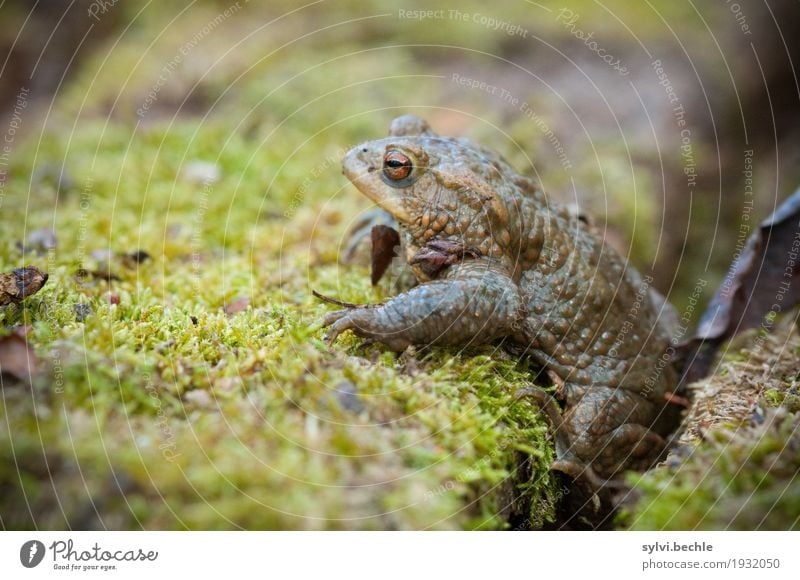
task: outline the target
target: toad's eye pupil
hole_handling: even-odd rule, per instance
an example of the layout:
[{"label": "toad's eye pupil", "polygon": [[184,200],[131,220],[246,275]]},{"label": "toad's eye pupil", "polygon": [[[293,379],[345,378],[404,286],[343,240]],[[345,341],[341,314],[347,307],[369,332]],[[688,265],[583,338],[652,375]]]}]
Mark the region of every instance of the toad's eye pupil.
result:
[{"label": "toad's eye pupil", "polygon": [[399,181],[407,178],[411,173],[413,166],[411,159],[406,155],[399,151],[389,151],[384,158],[384,165],[383,170],[386,177],[393,181]]}]

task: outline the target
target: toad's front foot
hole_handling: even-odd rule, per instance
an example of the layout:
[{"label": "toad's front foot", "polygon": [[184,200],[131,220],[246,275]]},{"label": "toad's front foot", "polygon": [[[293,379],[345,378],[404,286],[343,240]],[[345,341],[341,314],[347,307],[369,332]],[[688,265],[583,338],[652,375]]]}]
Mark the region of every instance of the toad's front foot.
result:
[{"label": "toad's front foot", "polygon": [[392,350],[399,352],[403,351],[412,344],[406,332],[387,332],[381,329],[381,315],[374,316],[375,311],[381,306],[364,308],[349,308],[328,313],[322,320],[322,326],[329,327],[324,340],[331,347],[340,334],[348,330],[352,331],[358,336],[370,342],[381,342],[385,344]]},{"label": "toad's front foot", "polygon": [[386,344],[390,349],[400,352],[412,345],[444,345],[465,346],[469,344],[482,344],[510,335],[519,330],[522,311],[522,302],[516,287],[507,275],[481,264],[457,267],[450,278],[422,284],[393,298],[384,304],[358,307],[354,305],[328,314],[322,319],[322,325],[329,328],[326,339],[331,344],[342,332],[350,330],[360,337]]}]

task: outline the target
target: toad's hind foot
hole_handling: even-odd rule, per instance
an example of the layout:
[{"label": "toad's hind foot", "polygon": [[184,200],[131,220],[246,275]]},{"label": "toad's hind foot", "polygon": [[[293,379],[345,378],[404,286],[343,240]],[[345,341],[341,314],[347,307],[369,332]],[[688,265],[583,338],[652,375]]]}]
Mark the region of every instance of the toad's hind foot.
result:
[{"label": "toad's hind foot", "polygon": [[665,440],[658,434],[642,424],[652,413],[647,400],[637,394],[620,389],[594,387],[562,413],[557,402],[550,394],[535,386],[518,391],[516,398],[531,397],[545,414],[552,426],[557,459],[550,468],[564,473],[575,479],[588,483],[593,490],[627,488],[616,476],[629,469],[644,470],[652,466],[663,453],[667,446]]},{"label": "toad's hind foot", "polygon": [[553,434],[556,444],[556,452],[558,459],[551,464],[550,469],[566,474],[574,480],[587,483],[591,491],[595,492],[605,489],[622,489],[627,487],[623,482],[611,479],[601,478],[589,464],[573,458],[567,458],[569,454],[570,442],[565,429],[564,421],[557,402],[554,397],[539,387],[532,386],[518,390],[514,399],[531,398],[547,416],[553,430]]},{"label": "toad's hind foot", "polygon": [[626,469],[641,471],[647,470],[657,462],[667,448],[667,443],[660,435],[640,424],[626,423],[613,430],[597,455],[595,461],[603,466],[607,472],[617,472]]},{"label": "toad's hind foot", "polygon": [[615,490],[628,489],[628,487],[622,480],[608,479],[600,477],[591,466],[574,460],[556,460],[551,464],[550,469],[556,471],[566,474],[574,480],[587,483],[592,492],[597,492],[601,490]]}]

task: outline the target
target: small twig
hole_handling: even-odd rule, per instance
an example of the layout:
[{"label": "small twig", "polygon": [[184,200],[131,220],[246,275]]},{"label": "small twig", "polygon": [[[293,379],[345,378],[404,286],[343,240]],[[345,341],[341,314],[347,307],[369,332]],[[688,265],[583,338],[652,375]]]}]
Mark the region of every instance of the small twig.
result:
[{"label": "small twig", "polygon": [[363,308],[371,306],[369,305],[361,305],[342,301],[326,296],[315,290],[312,290],[312,294],[317,298],[324,302],[350,309],[357,308]]}]

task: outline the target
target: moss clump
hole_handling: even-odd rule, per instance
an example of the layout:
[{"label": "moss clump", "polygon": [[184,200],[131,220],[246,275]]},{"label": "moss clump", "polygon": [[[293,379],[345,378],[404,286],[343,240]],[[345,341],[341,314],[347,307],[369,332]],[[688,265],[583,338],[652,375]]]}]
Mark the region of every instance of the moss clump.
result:
[{"label": "moss clump", "polygon": [[794,379],[785,390],[774,388],[767,389],[763,394],[763,398],[764,404],[770,407],[782,407],[791,413],[800,413],[800,392],[798,394],[797,377]]},{"label": "moss clump", "polygon": [[759,417],[761,424],[749,425],[730,432],[723,430],[714,432],[686,458],[679,467],[672,469],[660,468],[635,480],[636,491],[642,494],[634,511],[627,513],[625,517],[631,529],[648,530],[800,530],[800,477],[796,468],[800,463],[800,416],[782,411],[769,410]]},{"label": "moss clump", "polygon": [[694,407],[685,421],[680,444],[663,465],[645,474],[632,478],[634,500],[624,511],[620,520],[630,529],[667,530],[789,530],[800,529],[800,478],[797,467],[800,463],[800,411],[798,407],[796,357],[800,339],[792,324],[784,323],[770,335],[751,333],[747,358],[738,354],[724,358],[720,369],[711,377],[692,386],[694,393]]}]

